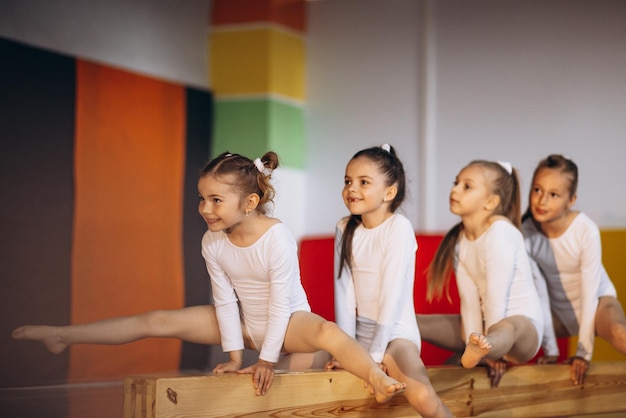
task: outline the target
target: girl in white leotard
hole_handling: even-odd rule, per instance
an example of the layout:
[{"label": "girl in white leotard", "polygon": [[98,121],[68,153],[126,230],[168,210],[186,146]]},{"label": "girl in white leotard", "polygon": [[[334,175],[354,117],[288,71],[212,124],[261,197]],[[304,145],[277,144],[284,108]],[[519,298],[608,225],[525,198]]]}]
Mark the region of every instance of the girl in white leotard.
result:
[{"label": "girl in white leotard", "polygon": [[[415,273],[415,255],[417,248],[414,229],[407,218],[395,212],[403,201],[405,194],[405,176],[402,164],[391,146],[384,145],[362,150],[355,154],[346,167],[343,194],[344,202],[351,214],[337,223],[335,246],[335,261],[337,278],[335,282],[335,311],[338,325],[351,336],[355,337],[377,362],[394,378],[405,381],[407,385],[405,396],[414,409],[423,417],[452,417],[450,411],[434,391],[420,356],[421,340],[415,317],[413,298],[413,288]],[[331,364],[336,367],[343,366],[338,359]]]},{"label": "girl in white leotard", "polygon": [[623,308],[616,296],[616,290],[602,264],[600,233],[598,227],[586,214],[571,209],[576,200],[576,192],[578,180],[578,169],[573,161],[560,155],[551,155],[539,162],[534,174],[529,196],[529,206],[524,218],[523,229],[529,254],[536,267],[534,271],[537,286],[545,300],[544,305],[547,319],[543,337],[544,358],[539,359],[539,363],[552,363],[557,361],[559,354],[556,337],[579,336],[575,357],[566,360],[571,364],[571,379],[574,384],[582,384],[592,358],[594,342],[596,334],[608,341],[619,352],[626,354],[626,321]]},{"label": "girl in white leotard", "polygon": [[[428,295],[430,299],[441,295],[447,287],[453,266],[460,298],[460,315],[418,315],[418,322],[424,339],[437,345],[452,341],[463,342],[461,364],[468,369],[484,361],[489,368],[492,386],[497,386],[506,368],[505,360],[517,363],[527,362],[537,353],[540,346],[543,321],[539,297],[533,283],[531,267],[520,229],[520,196],[517,172],[510,164],[479,160],[472,162],[461,170],[457,176],[450,194],[450,211],[461,217],[461,221],[446,234],[439,247],[429,269]],[[448,335],[441,333],[443,329],[453,330]]]},{"label": "girl in white leotard", "polygon": [[[264,395],[272,385],[275,366],[283,353],[312,353],[324,350],[339,360],[346,369],[367,382],[379,402],[386,402],[397,393],[404,391],[406,385],[386,375],[363,348],[336,325],[311,312],[300,279],[295,239],[279,220],[266,215],[266,204],[272,202],[274,190],[270,182],[271,173],[279,164],[275,153],[269,152],[254,161],[238,154],[223,153],[206,165],[198,180],[199,212],[209,227],[202,240],[202,251],[211,279],[214,305],[189,307],[178,310],[153,312],[135,316],[116,318],[85,324],[60,327],[38,326],[20,327],[13,332],[13,338],[40,340],[53,352],[60,352],[72,344],[88,343],[99,344],[121,344],[148,337],[173,337],[196,343],[220,345],[229,355],[229,361],[216,366],[214,372],[235,372],[252,374],[257,395]],[[246,347],[259,351],[258,362],[242,369],[243,351]]]}]

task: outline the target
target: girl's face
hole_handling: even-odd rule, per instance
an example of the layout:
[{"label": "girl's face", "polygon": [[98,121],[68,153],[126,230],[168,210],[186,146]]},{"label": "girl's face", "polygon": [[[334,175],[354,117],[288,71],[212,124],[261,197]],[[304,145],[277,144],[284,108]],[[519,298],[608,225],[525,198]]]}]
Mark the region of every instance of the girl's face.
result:
[{"label": "girl's face", "polygon": [[385,177],[380,171],[378,165],[367,158],[360,157],[350,161],[346,168],[342,196],[345,204],[351,214],[364,217],[373,216],[380,216],[383,221],[389,210],[389,204],[395,195],[389,195],[391,187],[387,186]]},{"label": "girl's face", "polygon": [[223,231],[229,232],[233,227],[237,226],[245,215],[245,211],[241,210],[241,198],[235,187],[228,182],[230,176],[223,176],[219,177],[223,181],[219,181],[217,176],[209,175],[200,178],[198,182],[198,191],[200,200],[199,205],[199,213],[207,224],[209,230],[214,232]]},{"label": "girl's face", "polygon": [[571,196],[570,191],[570,179],[560,171],[556,169],[546,168],[542,168],[535,175],[531,188],[529,202],[529,206],[533,217],[538,223],[549,222],[561,218],[569,209],[575,200],[575,196]]},{"label": "girl's face", "polygon": [[493,195],[490,186],[491,176],[495,175],[491,171],[479,165],[470,165],[461,170],[457,176],[450,193],[449,199],[450,211],[454,214],[461,216],[466,216],[475,214],[484,210],[488,201]]}]

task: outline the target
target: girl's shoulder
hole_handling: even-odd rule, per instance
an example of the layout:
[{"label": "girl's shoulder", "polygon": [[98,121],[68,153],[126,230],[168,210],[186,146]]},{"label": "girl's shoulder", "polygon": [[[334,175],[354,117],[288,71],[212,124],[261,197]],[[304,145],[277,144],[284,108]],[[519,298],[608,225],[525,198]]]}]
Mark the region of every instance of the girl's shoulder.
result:
[{"label": "girl's shoulder", "polygon": [[597,224],[584,212],[581,211],[576,214],[570,225],[570,227],[578,227],[582,226],[588,228],[598,228]]},{"label": "girl's shoulder", "polygon": [[484,235],[488,237],[500,237],[502,236],[507,238],[520,236],[521,238],[522,234],[521,231],[514,225],[505,217],[496,217],[492,222],[488,229],[486,230]]},{"label": "girl's shoulder", "polygon": [[350,216],[346,216],[339,219],[339,220],[336,225],[336,229],[342,231],[344,231],[348,222],[350,218]]},{"label": "girl's shoulder", "polygon": [[295,239],[290,229],[283,223],[279,220],[275,218],[271,218],[274,222],[268,222],[266,225],[267,228],[262,234],[257,241],[267,240],[271,240],[276,239],[276,237],[284,238],[290,240]]},{"label": "girl's shoulder", "polygon": [[578,212],[575,217],[571,222],[564,234],[562,234],[559,238],[568,236],[573,235],[578,235],[599,234],[599,227],[588,215],[583,212]]},{"label": "girl's shoulder", "polygon": [[518,228],[512,224],[510,220],[504,216],[499,215],[491,218],[491,223],[487,231],[494,230],[518,230]]}]

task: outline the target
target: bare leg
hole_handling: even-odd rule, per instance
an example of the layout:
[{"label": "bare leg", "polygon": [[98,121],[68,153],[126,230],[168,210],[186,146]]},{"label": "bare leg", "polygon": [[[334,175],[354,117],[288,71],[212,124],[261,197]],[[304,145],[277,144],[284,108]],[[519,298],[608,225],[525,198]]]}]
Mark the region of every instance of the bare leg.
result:
[{"label": "bare leg", "polygon": [[595,319],[596,334],[606,340],[618,351],[623,354],[626,354],[626,318],[622,306],[617,298],[610,296],[600,297]]},{"label": "bare leg", "polygon": [[331,356],[327,352],[320,350],[320,351],[309,353],[297,353],[282,355],[279,360],[275,365],[276,370],[300,371],[314,369],[323,369],[327,363],[331,360]]},{"label": "bare leg", "polygon": [[535,355],[539,337],[532,323],[527,317],[520,315],[516,315],[504,319],[490,327],[486,335],[482,335],[473,333],[470,337],[462,358],[462,363],[464,367],[469,368],[476,366],[484,357],[495,359],[506,358],[504,359],[518,363],[522,363],[528,361]]},{"label": "bare leg", "polygon": [[404,391],[406,386],[385,374],[373,360],[368,352],[354,339],[350,337],[338,327],[335,323],[328,321],[317,315],[309,312],[300,311],[292,314],[287,330],[284,342],[284,347],[287,352],[294,353],[304,353],[325,350],[338,360],[345,369],[368,383],[373,389],[376,399],[380,404],[388,401],[396,394]]},{"label": "bare leg", "polygon": [[177,310],[165,311],[153,311],[133,316],[113,318],[84,324],[64,326],[27,325],[15,329],[12,335],[14,339],[20,339],[40,341],[54,354],[60,353],[73,344],[96,344],[115,345],[127,343],[149,337],[179,338],[190,342],[204,344],[220,344],[220,336],[214,307],[210,305],[189,307]]},{"label": "bare leg", "polygon": [[419,351],[417,347],[413,342],[403,339],[396,339],[389,344],[383,362],[387,369],[390,376],[407,384],[407,388],[404,395],[411,405],[419,414],[425,418],[451,418],[452,415],[448,408],[441,400],[432,386],[428,376],[427,371],[420,357]]},{"label": "bare leg", "polygon": [[422,340],[430,343],[447,350],[455,352],[461,352],[465,349],[464,339],[461,334],[461,317],[457,314],[417,314],[416,317]]}]

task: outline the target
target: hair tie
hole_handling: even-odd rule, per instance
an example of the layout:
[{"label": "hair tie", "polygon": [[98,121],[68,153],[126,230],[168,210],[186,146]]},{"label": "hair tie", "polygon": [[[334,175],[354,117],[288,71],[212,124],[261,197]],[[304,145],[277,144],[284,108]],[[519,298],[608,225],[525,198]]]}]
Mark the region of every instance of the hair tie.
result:
[{"label": "hair tie", "polygon": [[385,151],[390,153],[391,149],[390,145],[388,144],[384,144],[379,147]]},{"label": "hair tie", "polygon": [[259,172],[265,176],[269,176],[271,174],[272,170],[266,167],[259,157],[254,160],[254,164]]},{"label": "hair tie", "polygon": [[510,162],[500,161],[496,162],[507,171],[506,172],[510,175],[512,175],[513,168]]}]

